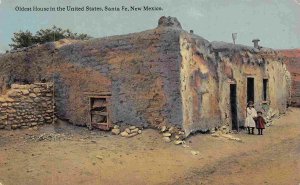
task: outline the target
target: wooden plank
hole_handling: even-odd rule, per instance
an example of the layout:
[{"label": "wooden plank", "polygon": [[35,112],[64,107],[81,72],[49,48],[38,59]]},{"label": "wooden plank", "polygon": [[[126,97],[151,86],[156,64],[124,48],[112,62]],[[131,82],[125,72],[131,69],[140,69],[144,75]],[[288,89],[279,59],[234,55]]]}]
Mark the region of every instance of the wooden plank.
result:
[{"label": "wooden plank", "polygon": [[111,96],[111,92],[84,92],[83,94],[90,96]]},{"label": "wooden plank", "polygon": [[108,112],[91,112],[92,115],[100,115],[107,116],[108,114]]},{"label": "wooden plank", "polygon": [[109,104],[106,102],[102,103],[98,103],[100,104],[96,106],[94,105],[93,104],[92,109],[102,107],[107,107]]}]

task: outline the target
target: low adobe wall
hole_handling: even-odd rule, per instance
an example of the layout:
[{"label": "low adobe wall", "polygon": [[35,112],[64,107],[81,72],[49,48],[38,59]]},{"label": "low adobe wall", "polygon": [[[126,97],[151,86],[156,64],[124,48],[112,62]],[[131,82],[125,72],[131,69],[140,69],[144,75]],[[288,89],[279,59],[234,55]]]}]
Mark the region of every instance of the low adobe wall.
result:
[{"label": "low adobe wall", "polygon": [[53,98],[53,83],[35,83],[37,84],[23,85],[13,84],[9,90],[5,94],[0,96],[0,129],[8,129],[27,128],[35,126],[53,122],[54,105]]}]

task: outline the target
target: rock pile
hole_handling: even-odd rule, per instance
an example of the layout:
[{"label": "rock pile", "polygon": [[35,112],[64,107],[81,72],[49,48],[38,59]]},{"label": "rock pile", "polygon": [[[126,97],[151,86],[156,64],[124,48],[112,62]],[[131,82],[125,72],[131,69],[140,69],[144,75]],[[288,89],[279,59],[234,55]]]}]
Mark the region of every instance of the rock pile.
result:
[{"label": "rock pile", "polygon": [[121,128],[117,125],[115,125],[111,132],[112,132],[113,135],[121,135],[123,137],[127,137],[127,138],[136,136],[137,135],[142,133],[142,130],[137,127],[133,126],[130,126],[126,128],[121,132]]},{"label": "rock pile", "polygon": [[35,83],[37,84],[23,85],[13,84],[5,95],[0,96],[0,129],[7,129],[28,128],[47,123],[52,123],[54,118],[54,112],[53,89],[53,83]]},{"label": "rock pile", "polygon": [[177,128],[172,126],[168,128],[167,126],[162,126],[160,129],[161,134],[162,132],[163,138],[164,141],[170,143],[168,142],[174,141],[172,142],[176,145],[184,144],[185,135],[184,131],[181,131],[181,130]]},{"label": "rock pile", "polygon": [[229,134],[231,132],[228,125],[224,125],[218,128],[214,128],[209,131],[213,134],[217,132],[221,133],[222,134]]},{"label": "rock pile", "polygon": [[209,133],[212,134],[218,133],[227,134],[229,133],[229,127],[228,127],[225,125],[224,125],[220,127],[216,127],[209,130]]}]

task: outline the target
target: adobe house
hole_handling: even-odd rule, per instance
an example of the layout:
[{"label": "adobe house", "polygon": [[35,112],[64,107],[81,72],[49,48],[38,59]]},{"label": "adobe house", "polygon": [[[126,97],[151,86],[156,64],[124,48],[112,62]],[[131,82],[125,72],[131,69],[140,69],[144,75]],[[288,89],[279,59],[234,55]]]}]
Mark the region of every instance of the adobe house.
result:
[{"label": "adobe house", "polygon": [[128,124],[140,126],[157,127],[164,125],[172,125],[185,129],[186,135],[196,131],[204,131],[225,124],[236,130],[243,125],[247,100],[253,100],[257,109],[266,109],[271,108],[281,113],[285,112],[289,96],[290,78],[282,59],[273,49],[258,48],[219,42],[210,42],[199,36],[182,29],[180,24],[176,18],[168,17],[160,17],[157,28],[138,33],[81,41],[63,40],[53,43],[49,43],[6,54],[0,56],[0,89],[4,93],[11,83],[53,82],[56,110],[56,115],[76,125],[89,126],[93,123],[99,123]]}]

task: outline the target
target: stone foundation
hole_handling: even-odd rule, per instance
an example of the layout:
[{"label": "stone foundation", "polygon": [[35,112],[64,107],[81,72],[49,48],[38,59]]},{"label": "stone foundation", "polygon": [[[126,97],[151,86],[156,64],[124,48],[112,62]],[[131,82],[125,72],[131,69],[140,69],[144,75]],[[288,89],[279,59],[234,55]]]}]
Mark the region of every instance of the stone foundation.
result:
[{"label": "stone foundation", "polygon": [[9,90],[4,94],[0,96],[0,129],[8,129],[27,128],[48,123],[49,124],[53,122],[54,114],[53,89],[53,83],[34,83],[36,84],[24,85],[13,84]]}]

